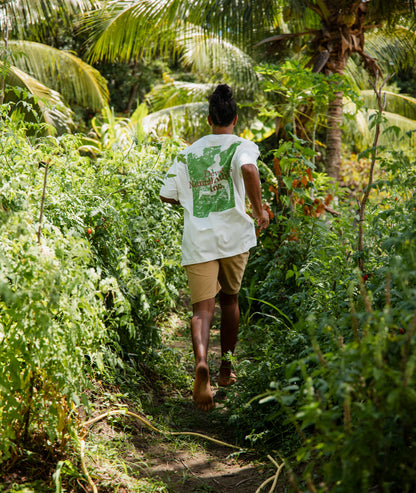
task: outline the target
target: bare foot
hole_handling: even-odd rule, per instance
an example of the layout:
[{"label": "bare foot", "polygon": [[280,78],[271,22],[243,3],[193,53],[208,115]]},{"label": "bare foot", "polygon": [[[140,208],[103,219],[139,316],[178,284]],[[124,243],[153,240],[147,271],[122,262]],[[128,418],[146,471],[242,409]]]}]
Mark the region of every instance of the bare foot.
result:
[{"label": "bare foot", "polygon": [[220,368],[220,373],[218,379],[218,386],[225,387],[227,387],[234,384],[235,383],[237,379],[236,375],[233,371],[228,369],[226,370]]},{"label": "bare foot", "polygon": [[197,407],[203,411],[208,411],[213,408],[214,404],[213,399],[213,395],[211,391],[210,385],[209,372],[208,366],[206,362],[200,362],[196,367],[196,372],[193,390],[193,399]]}]

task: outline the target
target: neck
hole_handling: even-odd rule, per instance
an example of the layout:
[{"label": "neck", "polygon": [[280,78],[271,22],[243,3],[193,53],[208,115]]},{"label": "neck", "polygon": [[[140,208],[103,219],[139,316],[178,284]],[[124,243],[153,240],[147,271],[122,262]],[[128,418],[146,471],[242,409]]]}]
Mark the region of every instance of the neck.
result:
[{"label": "neck", "polygon": [[212,134],[232,134],[233,132],[234,126],[235,125],[231,124],[228,126],[223,127],[217,126],[212,126]]}]

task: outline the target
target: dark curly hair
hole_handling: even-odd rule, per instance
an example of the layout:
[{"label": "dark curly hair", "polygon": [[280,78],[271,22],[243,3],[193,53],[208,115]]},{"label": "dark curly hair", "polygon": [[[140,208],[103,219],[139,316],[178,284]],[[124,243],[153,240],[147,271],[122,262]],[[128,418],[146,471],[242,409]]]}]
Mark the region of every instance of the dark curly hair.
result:
[{"label": "dark curly hair", "polygon": [[237,114],[237,105],[233,97],[232,89],[226,84],[220,84],[208,98],[209,104],[209,115],[213,124],[217,126],[224,127],[230,125]]}]

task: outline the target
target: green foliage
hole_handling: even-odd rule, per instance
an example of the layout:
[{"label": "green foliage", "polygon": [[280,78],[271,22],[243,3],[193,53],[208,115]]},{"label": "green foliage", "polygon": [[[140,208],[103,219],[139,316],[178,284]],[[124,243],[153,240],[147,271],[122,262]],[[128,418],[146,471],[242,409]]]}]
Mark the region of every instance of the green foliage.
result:
[{"label": "green foliage", "polygon": [[[325,175],[315,171],[312,160],[314,153],[299,138],[292,141],[282,142],[279,148],[271,153],[272,164],[262,166],[263,196],[269,205],[272,221],[267,231],[260,236],[260,246],[252,254],[245,278],[250,280],[249,284],[256,287],[255,297],[276,306],[290,317],[296,319],[305,309],[309,309],[309,303],[316,305],[317,300],[322,307],[328,303],[328,292],[338,289],[339,272],[347,267],[349,262],[342,260],[351,235],[348,222],[351,218],[349,214],[344,218],[338,215],[336,220],[330,220],[330,213],[339,214],[329,207],[333,199],[332,192],[333,186]],[[270,312],[270,307],[255,307]],[[243,294],[250,296],[251,286]],[[322,269],[325,269],[326,276],[322,276]],[[314,291],[314,298],[309,296]]]},{"label": "green foliage", "polygon": [[414,254],[416,202],[411,191],[415,186],[415,155],[398,148],[381,153],[379,178],[373,185],[365,224],[366,270],[364,274],[356,268],[354,217],[348,196],[336,207],[342,216],[326,216],[316,219],[315,229],[310,228],[311,216],[298,214],[298,239],[290,243],[273,234],[273,226],[263,239],[262,245],[249,267],[258,277],[245,289],[249,294],[250,308],[242,334],[244,357],[237,369],[245,384],[230,391],[228,403],[231,408],[231,421],[240,438],[246,437],[258,449],[281,452],[291,475],[291,486],[294,491],[413,491],[416,484],[414,450],[416,443],[414,413],[416,398],[414,390],[416,351],[415,321],[416,303],[415,291],[416,259]]},{"label": "green foliage", "polygon": [[334,99],[337,92],[342,91],[345,97],[357,100],[357,94],[353,91],[348,83],[336,73],[326,76],[322,73],[317,73],[302,66],[298,61],[287,60],[280,65],[265,64],[256,68],[257,72],[262,75],[262,84],[264,92],[268,95],[268,103],[260,110],[262,115],[279,122],[279,126],[285,129],[285,132],[309,141],[313,150],[318,146],[316,141],[318,132],[323,131],[326,125],[328,103]]},{"label": "green foliage", "polygon": [[73,234],[63,235],[58,229],[39,245],[36,241],[36,229],[43,170],[37,169],[42,157],[41,149],[29,145],[24,130],[14,127],[12,123],[3,121],[0,140],[1,150],[0,231],[0,342],[2,349],[0,356],[0,461],[28,445],[34,435],[42,438],[52,451],[56,445],[64,449],[74,424],[74,403],[79,404],[88,373],[87,362],[93,362],[100,366],[100,348],[107,340],[102,319],[103,305],[97,290],[99,278],[95,270],[90,268],[91,254],[88,242]]},{"label": "green foliage", "polygon": [[178,293],[177,286],[183,285],[183,276],[179,273],[180,225],[181,217],[179,212],[169,207],[162,207],[159,198],[159,191],[164,167],[177,148],[155,143],[136,147],[133,141],[129,148],[123,145],[123,139],[114,139],[112,149],[104,150],[92,163],[88,157],[77,154],[77,140],[69,136],[56,142],[56,151],[59,155],[51,167],[49,182],[52,188],[61,191],[59,197],[53,196],[45,203],[45,215],[64,232],[74,230],[82,237],[89,241],[96,265],[100,270],[102,279],[101,285],[108,310],[108,324],[112,325],[120,340],[121,346],[126,352],[137,353],[145,352],[159,341],[155,320],[173,306]]},{"label": "green foliage", "polygon": [[[0,137],[1,160],[0,187],[0,342],[0,462],[33,446],[46,447],[53,453],[63,452],[77,424],[76,405],[87,404],[84,393],[91,370],[109,377],[105,365],[123,365],[122,355],[142,361],[160,341],[156,322],[173,306],[183,279],[179,263],[180,213],[161,205],[158,194],[162,177],[177,146],[169,142],[149,142],[138,147],[133,140],[127,149],[116,141],[94,159],[78,151],[83,139],[70,135],[29,140],[26,126],[3,115]],[[47,183],[44,207],[41,215],[42,188]]]}]

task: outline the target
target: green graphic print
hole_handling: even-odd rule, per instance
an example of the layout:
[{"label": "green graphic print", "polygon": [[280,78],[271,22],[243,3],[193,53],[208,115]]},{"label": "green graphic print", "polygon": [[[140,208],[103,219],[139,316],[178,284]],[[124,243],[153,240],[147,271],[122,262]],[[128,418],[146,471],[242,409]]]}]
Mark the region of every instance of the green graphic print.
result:
[{"label": "green graphic print", "polygon": [[188,153],[187,160],[190,179],[189,185],[192,190],[193,198],[193,216],[200,218],[208,217],[210,212],[219,212],[227,210],[235,206],[234,190],[231,172],[232,172],[231,163],[233,157],[236,149],[240,143],[236,142],[226,149],[221,152],[221,146],[204,147],[202,155],[192,153]]}]

